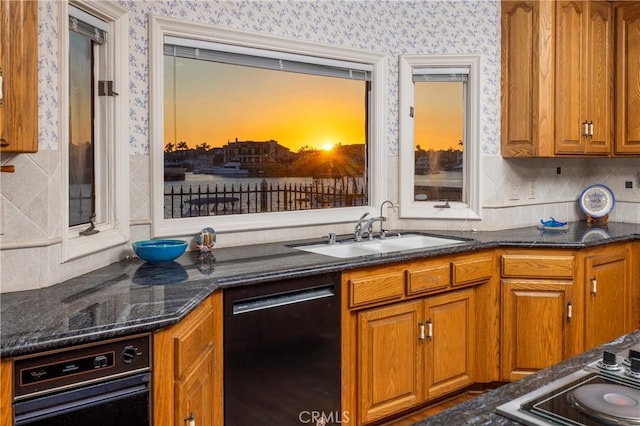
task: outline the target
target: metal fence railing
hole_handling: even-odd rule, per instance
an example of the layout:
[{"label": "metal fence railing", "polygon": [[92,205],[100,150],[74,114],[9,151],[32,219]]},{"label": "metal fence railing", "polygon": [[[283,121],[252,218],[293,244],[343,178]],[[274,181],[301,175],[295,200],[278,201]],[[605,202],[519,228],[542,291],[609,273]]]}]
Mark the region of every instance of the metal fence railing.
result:
[{"label": "metal fence railing", "polygon": [[236,185],[232,184],[214,185],[191,185],[186,187],[172,188],[164,192],[165,218],[257,213],[290,211],[366,205],[367,195],[363,189],[348,190],[321,183],[307,184],[274,184],[264,181],[259,184]]}]

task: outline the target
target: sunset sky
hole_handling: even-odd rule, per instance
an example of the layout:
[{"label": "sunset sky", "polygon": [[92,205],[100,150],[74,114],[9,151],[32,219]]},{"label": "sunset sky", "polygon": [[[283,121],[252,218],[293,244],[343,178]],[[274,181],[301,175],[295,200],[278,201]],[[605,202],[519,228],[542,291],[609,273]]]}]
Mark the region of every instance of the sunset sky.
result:
[{"label": "sunset sky", "polygon": [[[364,118],[363,109],[365,93],[365,83],[360,81],[314,76],[213,63],[213,62],[179,59],[177,65],[177,130],[175,134],[172,117],[173,113],[172,66],[165,66],[165,142],[186,141],[191,147],[205,142],[214,147],[221,146],[236,139],[260,141],[273,139],[295,152],[304,145],[320,149],[326,144],[362,144],[365,140]],[[218,85],[202,76],[216,74]],[[170,63],[173,58],[165,58],[165,64]]]},{"label": "sunset sky", "polygon": [[462,108],[463,104],[462,83],[442,82],[437,83],[432,82],[428,83],[417,83],[415,95],[416,110],[415,129],[415,146],[420,145],[422,149],[445,150],[451,148],[455,150],[462,149],[457,143],[463,139],[463,119]]},{"label": "sunset sky", "polygon": [[[260,141],[274,139],[294,152],[306,145],[321,150],[326,144],[361,144],[365,142],[364,113],[365,82],[360,81],[282,72],[247,67],[217,64],[213,62],[176,58],[175,69],[178,77],[174,80],[174,58],[165,56],[165,143],[185,141],[191,148],[206,141],[211,147],[218,147],[236,139]],[[433,100],[433,95],[439,100],[431,103],[436,109],[430,109],[416,99],[416,109],[432,115],[433,120],[416,126],[417,143],[426,148],[429,144],[429,138],[434,149],[445,149],[456,144],[461,137],[460,123],[455,130],[448,129],[442,115],[454,106],[442,101],[442,93],[432,92],[420,97]],[[207,76],[216,75],[216,81],[207,80]],[[174,108],[174,93],[178,94]],[[458,98],[458,110],[461,103]]]}]

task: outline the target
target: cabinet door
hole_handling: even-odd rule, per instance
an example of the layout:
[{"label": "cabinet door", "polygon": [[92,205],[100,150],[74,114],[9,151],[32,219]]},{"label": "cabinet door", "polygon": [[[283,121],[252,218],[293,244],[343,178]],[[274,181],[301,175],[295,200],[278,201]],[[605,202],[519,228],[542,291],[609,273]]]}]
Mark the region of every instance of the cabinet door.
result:
[{"label": "cabinet door", "polygon": [[474,363],[474,347],[475,337],[474,326],[475,312],[474,289],[468,289],[429,298],[425,300],[425,317],[427,325],[427,335],[423,344],[425,348],[425,375],[427,391],[427,399],[432,399],[474,383],[473,367]]},{"label": "cabinet door", "polygon": [[416,405],[424,400],[422,367],[423,363],[423,346],[419,344],[418,327],[422,310],[422,301],[395,304],[391,306],[366,310],[358,313],[358,351],[357,360],[359,372],[358,378],[359,400],[359,416],[361,423],[373,421]]},{"label": "cabinet door", "polygon": [[209,297],[177,324],[160,330],[154,334],[153,367],[153,426],[178,425],[187,425],[192,413],[196,426],[209,425],[221,425],[224,421],[222,394],[223,390],[222,369],[222,292],[217,292]]},{"label": "cabinet door", "polygon": [[638,70],[640,66],[640,1],[626,3],[622,1],[617,9],[616,24],[617,28],[616,41],[617,50],[616,61],[616,140],[615,153],[620,154],[640,154],[640,74]]},{"label": "cabinet door", "polygon": [[503,157],[523,157],[552,156],[554,152],[553,103],[553,49],[552,28],[553,2],[529,1],[503,1],[501,5],[501,62],[502,70],[501,74],[502,146],[501,153]]},{"label": "cabinet door", "polygon": [[13,409],[12,405],[13,393],[13,361],[9,358],[0,359],[0,406],[3,407],[0,411],[0,426],[11,426],[13,423]]},{"label": "cabinet door", "polygon": [[625,249],[613,253],[588,256],[585,263],[585,277],[586,281],[585,298],[585,350],[598,346],[632,331],[631,306],[631,291],[630,287],[631,269],[629,252]]},{"label": "cabinet door", "polygon": [[561,361],[566,357],[565,342],[565,332],[571,319],[571,309],[572,281],[549,281],[504,279],[502,283],[502,340],[501,344],[502,376],[503,380],[517,380],[538,370],[548,367]]},{"label": "cabinet door", "polygon": [[37,71],[37,31],[38,1],[22,1],[0,0],[0,73],[2,77],[2,99],[0,103],[0,152],[37,152],[37,92],[38,88]]},{"label": "cabinet door", "polygon": [[556,154],[582,154],[585,150],[585,141],[582,124],[586,119],[584,88],[587,79],[586,66],[586,53],[584,49],[587,37],[586,29],[587,11],[586,2],[578,1],[561,1],[556,3],[556,24],[555,41],[556,51],[555,80],[556,84],[555,99]]},{"label": "cabinet door", "polygon": [[613,106],[614,102],[613,95],[614,76],[613,65],[614,51],[613,44],[614,37],[613,22],[613,5],[608,2],[594,2],[588,2],[586,58],[587,78],[584,97],[586,104],[586,110],[585,119],[589,122],[590,134],[586,139],[585,154],[608,154],[611,150],[613,138]]},{"label": "cabinet door", "polygon": [[174,416],[174,425],[189,425],[188,420],[193,420],[196,426],[214,426],[214,397],[213,392],[214,386],[213,363],[213,349],[206,355],[201,357],[196,365],[184,379],[177,381],[175,387],[175,396],[176,400]]}]

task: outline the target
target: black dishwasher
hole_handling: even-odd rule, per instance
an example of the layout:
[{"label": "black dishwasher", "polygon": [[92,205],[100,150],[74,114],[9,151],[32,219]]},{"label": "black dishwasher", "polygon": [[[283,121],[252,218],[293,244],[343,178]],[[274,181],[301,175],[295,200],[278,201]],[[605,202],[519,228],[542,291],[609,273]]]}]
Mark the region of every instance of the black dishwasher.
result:
[{"label": "black dishwasher", "polygon": [[340,408],[340,275],[335,273],[232,288],[224,290],[224,364],[225,426],[319,424],[339,424],[345,420]]}]

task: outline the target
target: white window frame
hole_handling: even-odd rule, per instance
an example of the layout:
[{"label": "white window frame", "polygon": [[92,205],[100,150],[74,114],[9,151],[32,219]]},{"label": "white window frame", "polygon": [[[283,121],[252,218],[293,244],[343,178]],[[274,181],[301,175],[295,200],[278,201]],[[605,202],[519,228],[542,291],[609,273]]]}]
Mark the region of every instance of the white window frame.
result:
[{"label": "white window frame", "polygon": [[[480,190],[481,162],[479,128],[480,104],[480,55],[415,55],[401,55],[399,59],[399,99],[400,103],[399,134],[400,145],[399,150],[399,217],[404,218],[453,219],[481,219]],[[414,201],[415,164],[414,119],[411,115],[411,109],[415,104],[415,98],[413,78],[413,70],[417,68],[436,68],[434,67],[452,68],[469,67],[466,120],[467,131],[465,136],[464,157],[463,189],[466,193],[467,202],[449,202],[450,208],[439,208],[443,203],[439,201]]]},{"label": "white window frame", "polygon": [[[128,11],[114,2],[94,1],[59,2],[60,29],[59,33],[60,119],[60,140],[62,156],[61,166],[62,200],[63,198],[61,260],[64,262],[126,243],[129,239],[129,125],[128,121],[129,101],[128,93],[129,77],[128,41],[129,37]],[[95,229],[100,232],[82,237],[78,232],[87,228],[87,224],[70,227],[69,221],[69,20],[69,4],[98,18],[108,25],[108,40],[101,48],[106,49],[108,79],[114,81],[114,91],[118,92],[118,96],[109,96],[105,103],[107,109],[100,115],[107,118],[102,122],[98,120],[94,125],[100,128],[98,137],[102,139],[96,144],[95,158],[96,182],[96,204],[103,213],[96,220]]]},{"label": "white window frame", "polygon": [[[150,137],[151,175],[151,235],[155,237],[195,233],[213,223],[217,232],[227,232],[282,228],[350,222],[357,219],[363,212],[375,213],[387,194],[386,127],[386,100],[387,62],[385,54],[358,49],[335,46],[260,33],[225,28],[152,15],[150,19]],[[315,210],[260,213],[222,216],[164,219],[164,162],[164,97],[163,48],[165,37],[189,38],[215,43],[275,51],[297,55],[306,55],[335,60],[364,63],[373,66],[371,106],[371,119],[369,131],[369,157],[367,162],[369,206],[365,206]]]}]

